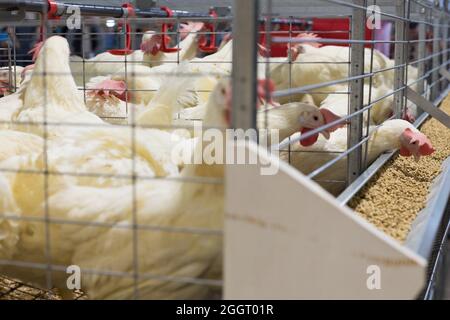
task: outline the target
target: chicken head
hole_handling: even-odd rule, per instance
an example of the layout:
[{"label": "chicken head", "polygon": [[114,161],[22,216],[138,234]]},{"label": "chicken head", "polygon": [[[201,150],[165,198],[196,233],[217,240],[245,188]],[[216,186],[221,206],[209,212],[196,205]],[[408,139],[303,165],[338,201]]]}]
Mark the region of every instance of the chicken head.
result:
[{"label": "chicken head", "polygon": [[257,98],[258,96],[257,104],[257,108],[260,108],[260,105],[265,103],[266,99],[268,104],[275,106],[279,106],[279,103],[275,102],[272,98],[272,92],[275,91],[275,85],[273,81],[269,79],[261,79],[263,80],[258,80],[257,85]]},{"label": "chicken head", "polygon": [[9,82],[8,82],[1,80],[0,81],[0,96],[6,95],[9,92],[10,88]]},{"label": "chicken head", "polygon": [[403,119],[411,123],[414,123],[416,119],[415,118],[415,117],[409,108],[406,108],[405,112],[403,116]]},{"label": "chicken head", "polygon": [[400,137],[400,142],[401,146],[400,149],[400,155],[408,157],[409,156],[414,156],[414,158],[417,162],[421,156],[431,155],[435,150],[432,145],[430,140],[428,139],[426,135],[418,131],[414,131],[407,127],[402,133]]},{"label": "chicken head", "polygon": [[190,22],[180,24],[179,33],[180,31],[180,36],[181,40],[185,39],[190,33],[193,33],[198,32],[202,30],[204,26],[204,23],[202,22],[196,22],[188,21]]},{"label": "chicken head", "polygon": [[[318,42],[316,42],[310,41],[312,42],[299,43],[295,44],[291,44],[289,51],[291,58],[292,62],[293,61],[297,59],[299,54],[303,52],[304,52],[303,45],[307,45],[311,46],[315,48],[319,48],[323,45]],[[296,38],[303,39],[307,39],[312,40],[317,39],[321,39],[317,34],[311,33],[305,32],[307,33],[300,33],[300,34],[296,36]]]},{"label": "chicken head", "polygon": [[[401,118],[411,123],[414,123],[416,119],[415,118],[415,117],[410,109],[411,108],[406,107],[405,111],[402,116]],[[392,118],[394,116],[394,112],[392,110],[387,117]]]},{"label": "chicken head", "polygon": [[[325,108],[318,108],[314,106],[310,107],[312,108],[304,110],[299,118],[299,124],[301,128],[300,132],[303,134],[323,126],[339,120],[342,117],[340,117],[329,110]],[[343,121],[342,123],[338,123],[320,132],[326,139],[330,139],[330,133],[346,125]],[[317,133],[306,138],[300,140],[300,144],[303,146],[310,146],[314,144],[318,139],[318,133]]]},{"label": "chicken head", "polygon": [[[210,98],[212,103],[216,106],[216,110],[219,109],[226,126],[230,127],[232,118],[231,116],[232,108],[232,89],[230,81],[227,79],[221,79],[216,85],[212,93]],[[274,83],[270,80],[259,80],[257,83],[257,109],[262,101],[263,103],[267,97],[267,96],[271,97],[271,93],[274,89]],[[270,97],[269,104],[271,101]]]},{"label": "chicken head", "polygon": [[129,94],[127,94],[127,84],[123,81],[118,81],[110,79],[107,79],[97,84],[93,88],[89,93],[89,95],[106,96],[114,96],[123,101],[127,101],[129,98]]},{"label": "chicken head", "polygon": [[141,51],[142,51],[146,54],[156,55],[159,51],[160,52],[162,41],[163,39],[161,34],[157,34],[156,32],[152,31],[147,31],[143,36],[142,41],[140,47]]},{"label": "chicken head", "polygon": [[33,47],[28,53],[28,54],[32,54],[32,61],[35,62],[40,53],[41,50],[44,43],[43,41],[38,41]]}]

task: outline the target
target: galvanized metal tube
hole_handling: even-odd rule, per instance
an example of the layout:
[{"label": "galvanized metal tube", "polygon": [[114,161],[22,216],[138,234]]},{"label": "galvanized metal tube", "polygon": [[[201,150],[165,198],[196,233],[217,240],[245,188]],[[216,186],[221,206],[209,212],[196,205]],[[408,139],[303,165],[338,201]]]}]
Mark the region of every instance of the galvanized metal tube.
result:
[{"label": "galvanized metal tube", "polygon": [[[402,66],[394,71],[394,89],[400,88],[404,86],[404,78],[405,70],[404,66],[406,62],[405,47],[404,41],[406,40],[405,25],[405,20],[395,20],[395,40],[399,42],[395,42],[395,56],[394,58],[396,66]],[[394,113],[398,119],[401,117],[402,110],[404,102],[404,91],[398,91],[394,96]],[[406,11],[406,6],[405,1],[401,0],[396,0],[396,13],[398,16],[405,17]]]},{"label": "galvanized metal tube", "polygon": [[[424,76],[425,72],[425,62],[424,60],[426,56],[426,25],[422,23],[418,25],[418,35],[419,39],[418,46],[418,56],[417,58],[419,62],[417,66],[418,68],[418,78],[422,78]],[[425,86],[424,88],[425,83],[424,79],[421,79],[418,83],[418,87],[419,93],[423,94],[425,90]],[[426,11],[427,10],[423,8],[422,12],[421,13],[425,15]]]},{"label": "galvanized metal tube", "polygon": [[[431,82],[432,87],[431,92],[431,99],[434,99],[433,100],[437,98],[440,92],[440,87],[437,83],[439,79],[440,76],[438,67],[440,64],[440,55],[435,55],[432,60],[432,66],[434,70],[432,73],[431,78]],[[433,28],[433,38],[435,39],[433,42],[433,53],[435,53],[439,51],[440,40],[438,40],[440,32],[440,28],[437,24]]]},{"label": "galvanized metal tube", "polygon": [[[351,43],[350,77],[364,74],[364,43]],[[349,154],[347,158],[347,184],[351,184],[359,175],[361,171],[362,161],[362,150],[359,146]],[[363,106],[363,93],[364,79],[356,79],[350,82],[349,114],[356,112]],[[352,19],[351,30],[352,40],[365,40],[366,11],[355,7],[352,14]],[[350,119],[348,133],[348,143],[347,148],[350,149],[356,145],[361,141],[363,134],[363,116],[361,113]],[[365,2],[364,0],[354,0],[354,3],[359,6],[363,6]]]},{"label": "galvanized metal tube", "polygon": [[232,77],[233,85],[233,98],[232,123],[234,128],[239,128],[243,129],[256,128],[256,96],[257,60],[257,28],[258,0],[238,1],[234,2],[233,43]]}]

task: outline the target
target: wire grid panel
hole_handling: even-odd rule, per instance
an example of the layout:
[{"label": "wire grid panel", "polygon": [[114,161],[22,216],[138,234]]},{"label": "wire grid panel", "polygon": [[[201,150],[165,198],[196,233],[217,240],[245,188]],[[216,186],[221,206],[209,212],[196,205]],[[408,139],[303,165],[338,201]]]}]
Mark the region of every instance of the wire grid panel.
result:
[{"label": "wire grid panel", "polygon": [[13,91],[14,70],[12,58],[12,54],[9,41],[6,41],[0,49],[0,95],[8,94]]},{"label": "wire grid panel", "polygon": [[[220,206],[221,174],[206,174],[201,170],[194,175],[178,173],[180,168],[161,165],[155,159],[151,170],[142,164],[148,160],[146,146],[157,142],[149,132],[193,127],[186,120],[201,122],[202,117],[178,115],[175,124],[136,122],[139,105],[135,99],[150,103],[162,87],[138,81],[141,75],[146,78],[161,78],[160,82],[174,86],[182,78],[188,78],[190,84],[208,76],[205,84],[187,90],[188,94],[173,98],[171,102],[178,104],[183,101],[206,102],[217,78],[227,77],[231,70],[231,57],[190,60],[191,69],[181,75],[171,73],[170,65],[177,66],[182,62],[179,50],[169,55],[160,69],[155,63],[151,76],[143,71],[137,58],[131,56],[99,57],[90,61],[95,54],[126,45],[125,29],[119,38],[118,23],[131,26],[132,44],[136,50],[147,30],[153,30],[155,35],[162,35],[161,25],[168,22],[174,26],[163,34],[172,37],[169,46],[182,46],[177,26],[186,19],[175,18],[141,19],[135,18],[117,19],[113,28],[110,18],[85,18],[81,30],[64,31],[64,21],[44,21],[46,32],[43,37],[60,34],[76,44],[71,49],[71,74],[52,69],[53,60],[45,62],[41,72],[43,106],[40,116],[4,121],[1,125],[12,125],[13,129],[32,133],[41,138],[37,155],[23,157],[18,161],[2,162],[2,173],[7,181],[13,181],[12,193],[23,203],[17,210],[4,210],[2,218],[15,230],[17,223],[24,236],[22,246],[29,245],[33,252],[14,253],[1,259],[3,273],[52,288],[65,286],[68,264],[80,265],[84,283],[94,287],[95,297],[132,297],[136,298],[207,297],[220,290],[222,283],[220,274],[222,233],[221,224],[208,215]],[[371,135],[386,119],[403,116],[410,106],[402,93],[407,85],[423,84],[414,89],[428,96],[445,81],[437,72],[448,61],[441,58],[447,51],[440,48],[443,39],[439,38],[448,16],[438,9],[417,1],[396,8],[376,1],[322,1],[336,9],[337,14],[305,16],[302,2],[293,8],[290,17],[277,13],[277,2],[259,1],[261,11],[255,23],[259,27],[258,40],[264,46],[258,54],[258,78],[271,78],[278,87],[272,97],[282,105],[277,107],[266,105],[256,113],[258,129],[270,127],[270,114],[299,101],[316,106],[338,103],[346,109],[337,123],[350,122],[350,128],[356,123],[362,130],[357,137],[344,134],[342,147],[334,149],[310,150],[301,148],[299,143],[335,125],[336,121],[301,134],[288,135],[278,146],[282,157],[332,193],[339,194],[347,185],[351,163],[346,158],[358,149],[361,170],[373,162],[367,144]],[[92,65],[106,65],[105,78],[117,67],[119,76],[112,80],[125,81],[124,100],[111,98],[122,113],[109,114],[97,106],[95,82],[90,75]],[[57,94],[67,88],[63,84],[73,76],[79,97],[101,118],[101,123],[88,117],[68,118],[54,118],[51,92]],[[379,5],[383,26],[391,31],[393,38],[377,40],[375,29],[367,30],[355,17],[360,10],[367,12],[370,5]],[[171,204],[191,208],[203,219],[186,219],[172,214],[168,219],[146,207],[151,198],[157,204]],[[34,30],[23,31],[16,27],[14,42],[21,38],[32,44],[37,40],[35,29],[43,23],[37,17],[23,25],[32,25]],[[315,53],[307,55],[312,43],[319,43],[333,50],[332,58]],[[27,66],[33,62],[28,54],[16,52],[10,64]],[[419,26],[418,39],[403,39],[409,32],[398,33],[402,24],[405,29],[414,23]],[[117,149],[123,152],[125,160],[119,173],[113,162],[93,160],[117,158]],[[63,152],[55,152],[54,136],[64,135],[67,130],[69,137],[61,142]],[[392,112],[371,123],[375,109],[387,109]],[[328,78],[308,79],[307,74],[319,75],[330,69],[334,70]],[[341,22],[331,31],[321,27],[331,19]],[[410,61],[408,47],[417,45],[417,60]],[[363,61],[357,61],[353,55],[363,43]],[[350,98],[357,83],[363,88],[360,97]],[[58,85],[55,89],[43,75],[58,77]],[[89,146],[96,134],[102,136],[104,144]],[[310,39],[298,36],[303,32],[315,33],[320,39]],[[365,64],[360,75],[354,72],[356,64],[361,62]],[[402,112],[395,112],[394,96],[398,97]],[[201,202],[192,195],[203,194],[209,201]],[[114,38],[114,44],[105,42],[105,35]],[[216,35],[225,36],[226,31],[215,31]],[[270,57],[278,49],[280,57]],[[169,195],[160,190],[174,190]],[[227,22],[218,17],[214,22]],[[310,163],[310,167],[302,167],[303,163]],[[364,39],[359,38],[364,28]]]},{"label": "wire grid panel", "polygon": [[[303,8],[301,2],[292,11],[292,18],[297,14],[305,20],[304,27],[296,30],[292,23],[282,31],[271,25],[274,29],[262,31],[273,35],[266,38],[268,47],[273,49],[276,45],[287,44],[290,55],[286,58],[273,58],[260,59],[265,66],[266,76],[275,81],[277,91],[272,95],[283,107],[287,107],[289,102],[304,102],[334,111],[341,119],[301,134],[291,136],[278,145],[281,157],[337,196],[381,155],[370,148],[372,134],[387,120],[401,118],[413,121],[419,114],[418,107],[406,99],[404,92],[407,86],[431,99],[436,98],[447,84],[438,71],[447,65],[448,39],[443,37],[443,31],[448,29],[448,12],[423,1],[402,1],[390,2],[361,0],[357,1],[323,1],[334,7],[337,14],[308,17],[301,13]],[[310,147],[301,146],[300,142],[317,139],[317,134],[340,122],[348,124],[347,128],[341,128],[333,133],[331,144],[320,136],[317,145]],[[262,1],[266,17],[280,17],[276,1]],[[326,30],[330,23],[334,28],[334,34]],[[300,32],[314,33],[315,37],[308,36]],[[320,49],[314,48],[319,44],[323,45]]]},{"label": "wire grid panel", "polygon": [[[231,58],[214,59],[212,54],[207,61],[195,57],[202,35],[211,43],[212,35],[220,35],[216,30],[188,32],[185,39],[193,38],[190,44],[194,50],[189,66],[181,65],[183,51],[179,25],[188,21],[180,18],[149,19],[137,18],[113,19],[103,18],[84,18],[81,30],[67,30],[64,20],[40,20],[38,16],[23,23],[29,28],[14,27],[14,43],[34,43],[42,39],[45,43],[35,62],[26,51],[15,54],[9,65],[28,66],[34,63],[32,70],[22,74],[24,84],[18,87],[17,99],[24,99],[23,105],[10,121],[2,120],[3,127],[25,133],[22,139],[29,139],[33,149],[1,163],[2,179],[16,200],[14,206],[3,208],[0,220],[12,228],[10,236],[21,234],[16,243],[2,254],[0,273],[50,289],[56,287],[67,293],[68,266],[80,267],[82,288],[95,298],[197,298],[214,296],[221,291],[221,263],[223,184],[220,166],[214,170],[203,170],[201,165],[171,163],[169,146],[173,145],[174,130],[185,129],[184,134],[191,134],[194,122],[202,124],[202,119],[177,116],[174,121],[164,122],[160,115],[153,121],[139,120],[139,113],[156,106],[163,110],[169,105],[183,105],[179,109],[205,106],[218,80],[228,78],[231,71]],[[168,47],[180,49],[166,54],[164,62],[147,61],[153,68],[146,67],[139,48],[149,29],[152,36],[169,36]],[[46,44],[57,35],[65,37],[71,44],[70,64],[64,63],[64,41],[58,40],[61,58]],[[132,49],[139,49],[128,55],[97,54],[108,49],[125,47],[128,36],[133,36]],[[105,80],[125,82],[124,92],[117,88],[95,86]],[[39,97],[38,102],[26,98],[31,90]],[[226,22],[230,19],[216,18],[212,23]],[[184,89],[179,97],[173,88]],[[162,30],[162,24],[170,24],[168,31]],[[111,115],[106,107],[109,102],[113,108]],[[125,34],[125,26],[130,26],[132,31]],[[189,18],[190,22],[206,20]],[[118,95],[107,95],[109,89]],[[21,117],[20,113],[29,111],[27,116]],[[83,102],[91,112],[84,111]],[[102,78],[93,80],[94,73]],[[58,109],[68,107],[68,113]]]}]

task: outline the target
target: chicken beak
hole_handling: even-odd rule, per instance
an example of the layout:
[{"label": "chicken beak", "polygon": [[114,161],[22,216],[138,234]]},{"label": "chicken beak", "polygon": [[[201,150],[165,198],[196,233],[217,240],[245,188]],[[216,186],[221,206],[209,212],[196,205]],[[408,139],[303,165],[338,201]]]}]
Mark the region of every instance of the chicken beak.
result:
[{"label": "chicken beak", "polygon": [[330,139],[330,133],[328,131],[324,130],[325,131],[321,131],[320,134],[322,134],[325,139],[328,140]]}]

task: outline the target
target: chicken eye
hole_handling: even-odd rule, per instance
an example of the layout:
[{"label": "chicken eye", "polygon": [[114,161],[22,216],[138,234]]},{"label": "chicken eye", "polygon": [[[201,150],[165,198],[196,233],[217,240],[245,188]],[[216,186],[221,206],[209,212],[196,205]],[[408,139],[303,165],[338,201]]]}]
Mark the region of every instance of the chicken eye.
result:
[{"label": "chicken eye", "polygon": [[318,121],[319,117],[318,119],[318,116],[315,116],[313,117],[314,121]]},{"label": "chicken eye", "polygon": [[226,92],[225,88],[222,88],[221,90],[221,94],[224,95],[226,94]]}]

